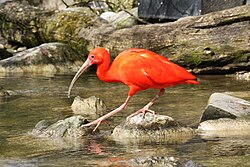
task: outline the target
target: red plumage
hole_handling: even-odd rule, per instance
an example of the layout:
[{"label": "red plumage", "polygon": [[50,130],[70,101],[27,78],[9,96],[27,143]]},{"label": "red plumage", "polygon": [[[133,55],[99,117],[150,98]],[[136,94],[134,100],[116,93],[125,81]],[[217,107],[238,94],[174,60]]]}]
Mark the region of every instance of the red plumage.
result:
[{"label": "red plumage", "polygon": [[69,94],[72,87],[75,81],[81,74],[88,67],[93,64],[97,64],[97,75],[99,79],[108,82],[121,82],[129,86],[130,89],[127,100],[120,107],[115,110],[92,122],[83,126],[88,126],[94,124],[98,124],[94,130],[98,127],[101,121],[122,110],[126,107],[129,100],[136,92],[150,88],[160,89],[159,94],[148,104],[143,108],[134,114],[132,116],[141,112],[146,113],[144,112],[149,111],[149,107],[164,93],[164,88],[181,84],[200,84],[196,81],[196,77],[187,71],[183,68],[172,62],[165,57],[151,51],[144,49],[134,48],[126,50],[119,54],[114,60],[112,64],[110,64],[110,56],[107,50],[103,48],[97,48],[90,52],[87,60],[75,76],[71,83],[69,90]]}]

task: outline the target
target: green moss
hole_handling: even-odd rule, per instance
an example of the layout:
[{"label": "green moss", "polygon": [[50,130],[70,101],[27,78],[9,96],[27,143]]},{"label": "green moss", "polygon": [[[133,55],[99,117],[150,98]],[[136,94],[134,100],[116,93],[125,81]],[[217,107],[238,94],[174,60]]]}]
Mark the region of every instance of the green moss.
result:
[{"label": "green moss", "polygon": [[202,57],[203,53],[201,51],[195,50],[196,51],[192,51],[189,53],[191,56],[192,60],[195,65],[199,65],[202,61]]},{"label": "green moss", "polygon": [[233,54],[235,58],[235,62],[246,62],[250,60],[250,50],[239,50],[233,53]]}]

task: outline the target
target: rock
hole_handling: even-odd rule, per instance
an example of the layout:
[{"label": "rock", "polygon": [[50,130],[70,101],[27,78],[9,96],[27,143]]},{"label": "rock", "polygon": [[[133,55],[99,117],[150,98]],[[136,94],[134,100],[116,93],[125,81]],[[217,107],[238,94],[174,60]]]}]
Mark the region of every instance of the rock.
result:
[{"label": "rock", "polygon": [[99,115],[103,115],[106,111],[106,106],[104,102],[100,98],[93,96],[92,96],[88,98],[84,99],[79,96],[76,96],[71,106],[72,111],[73,109],[74,114],[89,115],[95,116]]},{"label": "rock", "polygon": [[[175,22],[158,24],[135,25],[131,27],[107,32],[102,31],[98,31],[91,33],[91,38],[88,37],[93,45],[105,47],[110,50],[112,56],[115,56],[119,53],[127,48],[136,47],[149,49],[170,58],[174,62],[186,68],[193,69],[192,72],[199,74],[221,74],[232,73],[241,69],[249,69],[250,64],[249,59],[249,42],[248,38],[249,34],[247,21],[240,22],[241,18],[244,20],[249,20],[249,5],[238,7],[235,8],[195,17],[186,17]],[[236,41],[232,39],[242,39]],[[123,36],[123,40],[119,39]],[[233,22],[236,24],[231,24]]]},{"label": "rock", "polygon": [[171,117],[163,115],[154,115],[150,113],[146,113],[144,119],[142,113],[137,115],[136,115],[123,123],[115,127],[115,128],[112,134],[112,138],[115,140],[125,142],[130,140],[149,141],[162,141],[177,142],[181,142],[184,140],[186,140],[194,135],[195,133],[192,129],[187,127],[183,127]]},{"label": "rock", "polygon": [[68,45],[60,43],[46,43],[48,44],[43,44],[37,47],[26,50],[22,52],[20,52],[11,57],[0,61],[0,72],[2,73],[15,72],[23,73],[27,72],[42,73],[53,73],[62,72],[77,71],[80,65],[81,66],[83,62],[82,57],[69,47]]},{"label": "rock", "polygon": [[238,80],[243,80],[250,81],[250,72],[244,71],[240,71],[242,72],[238,72],[233,76]]},{"label": "rock", "polygon": [[222,93],[214,93],[210,96],[208,104],[205,110],[202,115],[200,122],[206,121],[209,120],[213,120],[221,118],[230,118],[232,119],[245,117],[250,115],[250,102],[247,101],[242,99],[238,98]]},{"label": "rock", "polygon": [[[40,6],[48,10],[61,10],[66,8],[67,7],[63,2],[62,0],[52,0],[54,1],[48,0],[42,0],[42,4],[41,2]],[[74,4],[74,0],[64,0],[64,1],[68,6],[69,4],[69,6]]]},{"label": "rock", "polygon": [[6,90],[1,86],[0,87],[0,97],[3,97],[10,96],[9,92]]},{"label": "rock", "polygon": [[123,10],[123,8],[127,9],[131,9],[137,6],[138,6],[138,0],[111,0],[107,1],[110,2],[110,3],[113,7],[114,9],[121,10],[121,7]]},{"label": "rock", "polygon": [[[123,28],[130,27],[137,24],[137,19],[134,17],[138,17],[138,8],[134,8],[128,11],[129,13],[128,13],[124,11],[122,11],[111,17],[107,21],[112,24],[115,28],[119,29]],[[132,14],[129,14],[130,12]],[[135,16],[132,16],[133,15]]]},{"label": "rock", "polygon": [[210,96],[210,98],[208,104],[201,118],[200,123],[198,127],[198,131],[199,131],[203,134],[201,135],[218,137],[218,136],[222,137],[229,136],[237,136],[245,134],[248,134],[250,129],[250,121],[249,117],[250,113],[250,102],[247,101],[242,99],[238,98],[222,93],[215,93]]},{"label": "rock", "polygon": [[104,47],[110,50],[112,58],[116,56],[122,51],[128,48],[135,47],[149,49],[170,58],[171,60],[184,67],[192,69],[192,72],[198,74],[222,74],[233,73],[240,70],[247,70],[250,66],[249,58],[250,54],[249,42],[249,35],[250,5],[246,5],[195,17],[186,17],[170,23],[135,25],[131,27],[118,29],[112,26],[107,25],[92,11],[88,8],[68,8],[57,12],[45,11],[39,8],[31,7],[23,5],[19,5],[15,2],[6,2],[0,6],[0,28],[3,36],[10,41],[16,42],[28,47],[36,46],[44,42],[55,41],[68,43],[71,47],[80,52],[87,53],[95,47]]},{"label": "rock", "polygon": [[169,157],[157,157],[153,156],[151,157],[141,157],[131,160],[132,161],[134,165],[143,166],[162,166],[173,167],[203,167],[203,165],[199,164],[194,161],[190,160],[180,160],[179,158]]},{"label": "rock", "polygon": [[23,51],[27,49],[26,47],[19,47],[17,50],[17,52],[19,52]]},{"label": "rock", "polygon": [[87,32],[98,27],[102,24],[101,20],[92,10],[87,7],[79,7],[75,8],[68,8],[55,13],[55,14],[49,17],[43,19],[44,22],[41,27],[41,29],[42,33],[40,34],[42,39],[46,41],[56,41],[66,43],[72,47],[72,48],[81,53],[83,53],[87,54],[88,42],[84,37],[80,35],[81,30],[82,31],[87,31]]},{"label": "rock", "polygon": [[128,159],[120,157],[113,158],[111,157],[101,161],[97,161],[98,166],[123,166],[148,167],[202,167],[204,166],[192,160],[188,160],[174,157],[156,156],[149,156],[143,157],[137,156],[136,158],[132,159]]},{"label": "rock", "polygon": [[112,22],[112,18],[116,16],[117,14],[118,13],[107,11],[109,12],[105,12],[100,15],[100,19],[101,18],[105,20],[110,23]]},{"label": "rock", "polygon": [[[22,44],[23,46],[32,47],[39,45],[45,42],[44,38],[40,35],[41,30],[41,26],[46,22],[41,18],[46,17],[47,17],[53,14],[55,12],[48,11],[23,3],[11,1],[6,1],[8,2],[2,3],[0,8],[1,24],[1,35],[6,39],[15,43]],[[32,23],[31,25],[28,23]]]},{"label": "rock", "polygon": [[87,123],[87,120],[82,116],[77,115],[79,116],[74,116],[67,118],[66,119],[57,121],[57,122],[50,125],[49,124],[47,121],[43,120],[37,123],[38,124],[34,127],[36,128],[32,130],[31,134],[35,136],[42,137],[57,138],[72,139],[76,139],[81,138],[84,136],[86,136],[91,133],[93,129],[87,128],[83,128],[80,126]]},{"label": "rock", "polygon": [[[198,130],[211,131],[225,131],[225,133],[231,133],[235,134],[240,133],[244,133],[241,131],[244,131],[249,132],[250,128],[250,120],[240,119],[235,119],[223,118],[219,118],[221,119],[212,120],[208,120],[200,123],[198,129]],[[234,132],[235,131],[237,132]]]}]

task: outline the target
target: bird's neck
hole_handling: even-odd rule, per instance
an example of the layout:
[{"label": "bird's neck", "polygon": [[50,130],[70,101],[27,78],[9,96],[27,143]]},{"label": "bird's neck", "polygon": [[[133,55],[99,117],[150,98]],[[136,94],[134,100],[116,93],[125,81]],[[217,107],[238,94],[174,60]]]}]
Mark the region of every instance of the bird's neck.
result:
[{"label": "bird's neck", "polygon": [[112,81],[112,78],[110,74],[109,75],[110,65],[110,56],[107,56],[104,60],[104,62],[98,65],[97,68],[97,72],[96,72],[99,79],[103,81],[108,82]]}]

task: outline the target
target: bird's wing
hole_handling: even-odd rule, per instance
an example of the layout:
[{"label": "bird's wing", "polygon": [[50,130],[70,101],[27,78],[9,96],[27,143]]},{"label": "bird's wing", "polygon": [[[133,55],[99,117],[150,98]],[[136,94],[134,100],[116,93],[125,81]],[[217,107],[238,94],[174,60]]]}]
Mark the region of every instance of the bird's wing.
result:
[{"label": "bird's wing", "polygon": [[119,74],[124,81],[123,82],[127,82],[132,83],[143,88],[153,87],[157,87],[157,85],[171,85],[175,83],[179,83],[187,80],[191,80],[196,78],[183,68],[175,64],[166,58],[155,53],[144,49],[131,49],[121,53],[117,58],[119,64],[117,69]]}]

